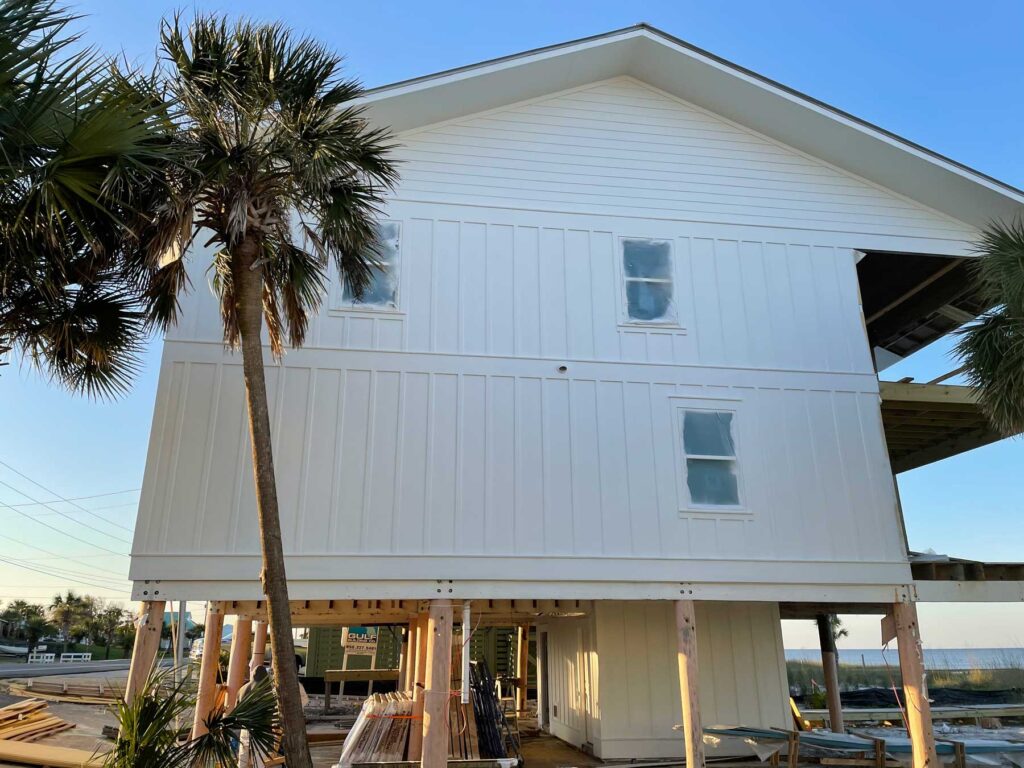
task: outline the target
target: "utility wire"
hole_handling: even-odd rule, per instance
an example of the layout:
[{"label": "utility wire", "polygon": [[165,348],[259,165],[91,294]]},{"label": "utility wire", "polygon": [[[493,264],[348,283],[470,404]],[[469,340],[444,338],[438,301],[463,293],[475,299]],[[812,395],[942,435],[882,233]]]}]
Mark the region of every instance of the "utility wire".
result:
[{"label": "utility wire", "polygon": [[[86,508],[64,497],[26,475],[5,462],[0,461],[0,465],[6,468],[10,471],[50,494],[57,497],[60,501],[72,504],[75,507],[110,525],[132,532],[132,529],[103,517],[95,514]],[[38,503],[53,511],[58,512],[43,501]],[[14,490],[32,501],[37,501],[30,496],[14,489]],[[112,538],[118,538],[102,531],[98,531]],[[83,525],[87,525],[80,521],[76,521]],[[127,540],[117,539],[124,541],[128,544]],[[94,528],[92,530],[99,530]],[[74,518],[68,518],[74,520]]]},{"label": "utility wire", "polygon": [[[92,513],[112,509],[122,509],[128,507],[138,507],[139,501],[113,505],[106,505],[99,507],[90,508],[88,511]],[[51,516],[57,513],[49,512],[38,512],[38,516]],[[27,503],[12,505],[17,507],[38,506],[38,505]],[[62,502],[52,500],[46,503],[60,503]],[[115,525],[114,521],[108,521]],[[127,527],[126,530],[133,530]]]},{"label": "utility wire", "polygon": [[128,589],[120,590],[106,585],[93,583],[69,577],[63,577],[48,572],[44,570],[24,565],[20,565],[3,557],[0,557],[0,563],[6,563],[10,565],[45,575],[46,576],[72,582],[78,584],[102,589],[110,591],[119,591],[128,592]]},{"label": "utility wire", "polygon": [[[58,566],[48,566],[49,571],[51,571],[53,576],[62,578],[69,577],[88,579],[94,579],[98,582],[104,582],[121,586],[130,582],[126,579],[109,577],[91,573],[84,573],[57,567]],[[44,568],[41,566],[25,566],[28,561],[18,558],[14,558],[6,557],[6,562],[17,567]]]},{"label": "utility wire", "polygon": [[74,540],[108,553],[119,556],[128,556],[127,553],[118,552],[103,546],[77,538],[76,536],[25,513],[4,503],[0,503],[0,507],[5,507],[24,517],[29,520]]},{"label": "utility wire", "polygon": [[[91,569],[116,575],[121,575],[115,570],[103,568],[79,561],[73,557],[66,555],[61,555],[51,550],[48,550],[38,546],[9,536],[5,534],[0,534],[0,538],[25,546],[55,557],[64,561],[74,563]],[[22,558],[24,560],[29,562],[29,559]]]},{"label": "utility wire", "polygon": [[[78,520],[67,513],[56,509],[43,502],[37,502],[43,507],[64,517],[70,521],[82,526],[93,531],[123,543],[129,543],[128,540],[102,530],[80,520]],[[33,501],[37,501],[36,499],[4,481],[0,480],[0,484]],[[18,510],[14,510],[22,514],[26,514]],[[30,517],[29,515],[24,515]]]},{"label": "utility wire", "polygon": [[[81,496],[64,498],[60,498],[56,500],[51,500],[46,503],[52,503],[55,501],[63,501],[67,502],[91,499],[105,497],[120,495],[141,491],[140,487],[133,489],[128,489],[120,491],[110,492],[85,496]],[[29,506],[34,506],[39,503],[34,502],[30,502],[11,505],[16,507]],[[95,509],[103,509],[108,507],[93,508]],[[117,506],[124,506],[122,505],[114,505]]]}]

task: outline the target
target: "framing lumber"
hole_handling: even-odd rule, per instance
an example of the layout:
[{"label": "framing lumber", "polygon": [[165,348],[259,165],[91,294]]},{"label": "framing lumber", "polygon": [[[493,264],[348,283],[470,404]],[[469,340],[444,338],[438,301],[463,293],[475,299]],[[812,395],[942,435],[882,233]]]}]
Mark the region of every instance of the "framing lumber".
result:
[{"label": "framing lumber", "polygon": [[253,637],[253,628],[252,621],[248,618],[236,616],[233,623],[233,627],[227,681],[227,696],[226,707],[228,711],[234,708],[237,701],[239,691],[244,683],[246,676],[246,669],[250,659]]},{"label": "framing lumber", "polygon": [[219,657],[224,619],[224,604],[219,601],[212,601],[208,603],[206,620],[195,710],[192,737],[196,738],[207,733],[206,720],[215,707],[217,689],[216,680],[219,667]]},{"label": "framing lumber", "polygon": [[407,681],[407,672],[409,665],[410,635],[410,628],[401,629],[401,641],[400,646],[397,690],[404,691],[408,690]]},{"label": "framing lumber", "polygon": [[265,664],[266,648],[267,642],[268,626],[266,621],[256,621],[252,647],[252,654],[249,665],[250,669],[250,676],[256,668]]},{"label": "framing lumber", "polygon": [[517,627],[517,655],[516,672],[517,678],[516,701],[516,710],[520,713],[525,712],[527,707],[528,689],[529,643],[530,624],[522,624]]},{"label": "framing lumber", "polygon": [[101,768],[103,761],[103,756],[87,750],[73,749],[42,744],[0,740],[0,761],[53,768]]},{"label": "framing lumber", "polygon": [[700,711],[695,605],[693,600],[678,600],[675,604],[679,680],[681,699],[686,761],[687,768],[704,768],[705,764],[703,745],[703,734]]},{"label": "framing lumber", "polygon": [[833,614],[820,614],[816,617],[822,660],[825,686],[830,728],[834,733],[845,733],[845,728],[840,693],[838,670],[838,661],[831,619]]},{"label": "framing lumber", "polygon": [[166,601],[145,601],[139,605],[139,620],[125,692],[125,701],[130,703],[145,686],[147,680],[153,669],[160,642]]},{"label": "framing lumber", "polygon": [[412,684],[413,708],[413,726],[410,731],[408,754],[410,760],[419,761],[422,756],[423,732],[422,722],[424,710],[424,694],[426,678],[428,636],[428,615],[424,613],[417,618],[416,625],[417,646],[416,651],[416,661]]},{"label": "framing lumber", "polygon": [[453,609],[451,601],[447,599],[431,600],[429,612],[426,687],[423,698],[423,727],[422,768],[446,768],[448,759],[448,728],[452,657],[453,619]]},{"label": "framing lumber", "polygon": [[904,693],[908,731],[912,744],[912,768],[937,768],[938,762],[930,709],[916,605],[909,603],[895,603],[892,607],[892,614],[895,624]]}]

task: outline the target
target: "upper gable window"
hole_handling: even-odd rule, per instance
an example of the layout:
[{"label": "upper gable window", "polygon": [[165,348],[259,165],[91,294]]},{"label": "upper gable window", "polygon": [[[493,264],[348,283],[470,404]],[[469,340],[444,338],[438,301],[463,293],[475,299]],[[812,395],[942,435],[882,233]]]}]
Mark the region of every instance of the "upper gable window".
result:
[{"label": "upper gable window", "polygon": [[677,321],[674,293],[673,267],[671,242],[667,240],[632,238],[622,238],[621,244],[627,320],[632,323],[673,324]]},{"label": "upper gable window", "polygon": [[371,268],[371,278],[360,299],[355,298],[347,282],[343,280],[341,306],[374,310],[392,310],[398,308],[400,233],[400,223],[384,221],[378,223],[378,251],[370,256],[377,264]]}]

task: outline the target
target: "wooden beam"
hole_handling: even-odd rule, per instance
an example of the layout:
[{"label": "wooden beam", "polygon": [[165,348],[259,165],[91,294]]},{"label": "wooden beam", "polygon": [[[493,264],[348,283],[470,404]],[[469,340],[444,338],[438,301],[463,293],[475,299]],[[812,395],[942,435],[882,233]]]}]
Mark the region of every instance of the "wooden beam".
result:
[{"label": "wooden beam", "polygon": [[410,634],[409,628],[400,629],[401,633],[398,674],[397,681],[397,687],[399,691],[406,690],[407,672],[409,664]]},{"label": "wooden beam", "polygon": [[409,740],[408,751],[409,760],[416,761],[421,759],[422,755],[423,731],[424,695],[426,676],[428,638],[428,613],[422,613],[418,618],[416,624],[417,647],[416,652],[416,662],[412,684],[413,698],[413,717]]},{"label": "wooden beam", "polygon": [[964,258],[954,258],[947,264],[942,267],[901,295],[880,309],[872,313],[866,320],[869,325],[895,308],[906,301],[937,280],[958,267],[964,262]]},{"label": "wooden beam", "polygon": [[245,682],[246,676],[246,669],[250,659],[253,637],[253,628],[252,621],[248,618],[236,616],[233,623],[231,646],[227,679],[227,692],[226,707],[229,712],[237,702],[239,690]]},{"label": "wooden beam", "polygon": [[446,768],[448,763],[448,742],[449,702],[451,682],[453,619],[453,609],[451,601],[447,599],[431,600],[429,611],[426,690],[424,690],[422,768]]},{"label": "wooden beam", "polygon": [[165,601],[146,601],[139,604],[139,620],[130,665],[129,675],[125,691],[125,701],[130,703],[145,686],[147,680],[153,669],[160,643],[165,607]]},{"label": "wooden beam", "polygon": [[840,693],[838,670],[838,662],[832,623],[832,614],[819,614],[816,618],[819,636],[827,703],[830,717],[830,729],[836,733],[845,733],[845,728]]},{"label": "wooden beam", "polygon": [[192,738],[196,738],[207,733],[206,719],[213,710],[216,698],[217,678],[219,667],[219,658],[224,619],[224,612],[223,602],[211,600],[208,604],[203,643],[203,650],[197,687],[197,695],[192,733]]},{"label": "wooden beam", "polygon": [[529,642],[530,624],[522,624],[517,627],[517,659],[516,672],[517,678],[516,701],[516,708],[518,712],[525,712],[527,707],[528,688]]},{"label": "wooden beam", "polygon": [[257,667],[264,666],[265,662],[268,628],[267,621],[256,621],[255,630],[252,646],[252,653],[249,666],[251,675]]},{"label": "wooden beam", "polygon": [[938,768],[938,763],[928,695],[920,633],[917,616],[916,605],[912,603],[894,603],[893,613],[903,685],[908,731],[912,744],[912,768]]},{"label": "wooden beam", "polygon": [[687,768],[704,768],[703,735],[699,702],[699,685],[695,607],[694,600],[678,600],[675,604],[679,679],[681,699],[686,761]]}]

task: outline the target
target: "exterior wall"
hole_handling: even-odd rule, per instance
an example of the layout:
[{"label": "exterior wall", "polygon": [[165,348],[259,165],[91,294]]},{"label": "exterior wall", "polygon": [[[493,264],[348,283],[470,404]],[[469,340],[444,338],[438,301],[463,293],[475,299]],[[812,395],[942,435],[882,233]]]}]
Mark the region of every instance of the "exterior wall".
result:
[{"label": "exterior wall", "polygon": [[[403,182],[386,215],[401,225],[398,306],[387,311],[344,307],[337,284],[311,326],[307,346],[267,369],[284,537],[295,599],[433,597],[435,579],[453,579],[452,597],[673,597],[683,583],[705,598],[798,599],[801,584],[816,599],[881,600],[910,579],[878,407],[877,387],[860,313],[855,266],[857,248],[954,253],[969,235],[963,225],[630,80],[618,80],[403,136]],[[257,598],[259,554],[239,357],[222,352],[219,316],[198,258],[181,325],[166,342],[131,572],[136,582],[160,579],[173,598]],[[735,410],[743,504],[740,510],[710,511],[688,506],[675,421],[681,405]],[[641,327],[625,318],[619,243],[624,236],[671,240],[678,324]],[[544,167],[558,172],[557,194],[545,194]]]},{"label": "exterior wall", "polygon": [[[674,613],[670,601],[640,601],[632,602],[599,602],[593,619],[554,621],[548,625],[549,685],[552,706],[551,733],[579,747],[588,741],[601,759],[677,757],[684,754],[682,734],[672,728],[682,720],[677,670]],[[697,602],[697,626],[702,718],[705,724],[746,725],[757,727],[787,727],[789,723],[788,693],[778,604]],[[720,757],[731,749],[726,745],[714,754]]]}]

